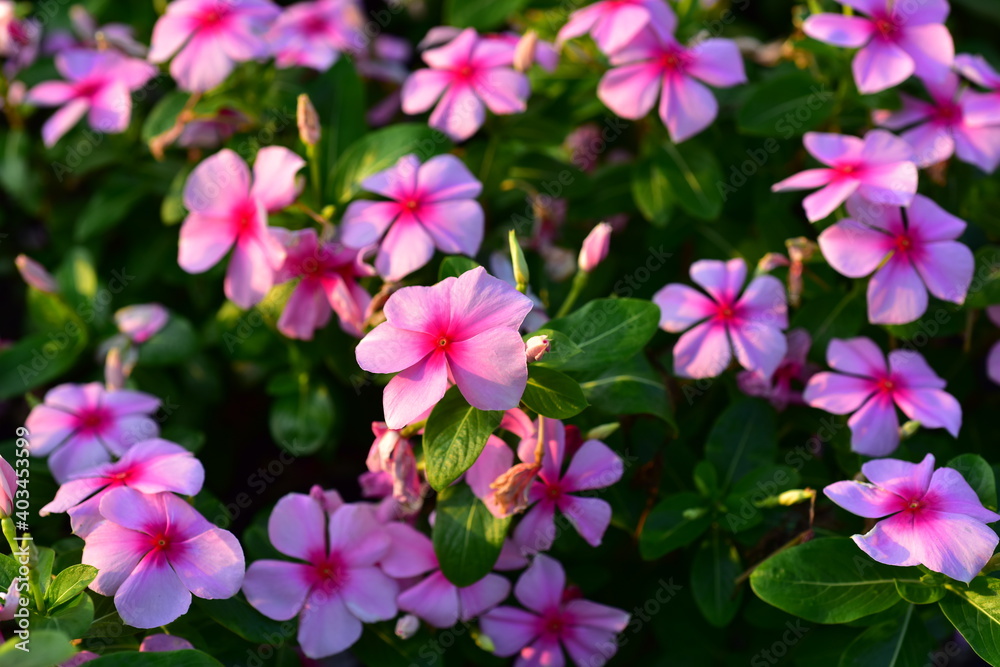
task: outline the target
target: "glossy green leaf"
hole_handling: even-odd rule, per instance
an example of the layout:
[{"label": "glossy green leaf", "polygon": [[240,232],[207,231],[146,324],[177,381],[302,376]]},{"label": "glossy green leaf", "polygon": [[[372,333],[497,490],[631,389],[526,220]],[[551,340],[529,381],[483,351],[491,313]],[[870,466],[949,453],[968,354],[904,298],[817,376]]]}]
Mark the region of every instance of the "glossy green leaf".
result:
[{"label": "glossy green leaf", "polygon": [[291,395],[281,397],[272,404],[269,420],[271,434],[275,441],[294,455],[301,456],[314,453],[329,441],[334,420],[335,410],[334,405],[326,388],[321,387],[308,387]]},{"label": "glossy green leaf", "polygon": [[[770,79],[754,86],[753,91],[740,108],[736,118],[741,131],[747,134],[785,139],[801,135],[817,127],[831,115],[835,105],[833,92],[805,71],[795,71]],[[757,162],[765,162],[770,156],[765,150],[764,157]]]},{"label": "glossy green leaf", "polygon": [[187,649],[180,651],[154,652],[136,652],[130,651],[111,654],[88,663],[88,667],[222,667],[222,663],[207,654],[200,651]]},{"label": "glossy green leaf", "polygon": [[672,405],[668,397],[663,379],[642,355],[635,355],[629,360],[609,367],[596,377],[580,381],[580,385],[589,403],[603,412],[611,415],[634,414],[649,414],[659,417],[669,424],[676,433],[677,428]]},{"label": "glossy green leaf", "polygon": [[460,255],[452,255],[444,258],[439,268],[438,277],[439,282],[449,277],[457,277],[468,271],[480,266],[474,259]]},{"label": "glossy green leaf", "polygon": [[953,458],[944,465],[960,472],[986,507],[997,509],[997,500],[996,479],[992,468],[986,460],[977,454],[966,453]]},{"label": "glossy green leaf", "polygon": [[746,398],[730,405],[716,420],[708,437],[705,448],[706,459],[712,462],[720,472],[722,486],[727,487],[755,468],[772,463],[777,450],[777,438],[773,408],[763,400]]},{"label": "glossy green leaf", "polygon": [[463,484],[446,488],[437,495],[436,517],[432,535],[435,552],[440,563],[442,572],[455,586],[464,587],[476,583],[492,570],[498,558],[511,518],[497,519],[473,493],[468,485]]},{"label": "glossy green leaf", "polygon": [[25,640],[15,636],[7,640],[0,648],[0,664],[15,667],[52,667],[69,659],[77,653],[76,649],[70,644],[70,638],[58,631],[41,629],[30,633],[28,644],[19,644]]},{"label": "glossy green leaf", "polygon": [[934,645],[913,605],[907,605],[902,615],[894,619],[874,625],[863,632],[847,646],[840,659],[839,667],[924,667],[928,662],[928,654]]},{"label": "glossy green leaf", "polygon": [[235,597],[227,599],[212,600],[194,597],[195,605],[221,625],[242,638],[253,643],[279,645],[293,637],[283,630],[283,623],[264,616],[241,598]]},{"label": "glossy green leaf", "polygon": [[691,573],[692,593],[696,604],[707,621],[715,627],[725,627],[732,621],[741,604],[743,592],[742,587],[737,588],[736,581],[743,569],[736,547],[717,530],[714,530],[697,551],[692,564]]},{"label": "glossy green leaf", "polygon": [[484,447],[489,436],[499,425],[503,415],[503,411],[483,411],[469,405],[456,387],[452,387],[436,405],[428,418],[423,438],[427,481],[436,490],[441,491],[453,482],[475,462]]},{"label": "glossy green leaf", "polygon": [[599,299],[590,302],[569,316],[547,322],[546,328],[564,333],[582,352],[567,359],[554,368],[564,371],[578,370],[595,371],[606,368],[613,363],[626,361],[641,350],[656,332],[659,322],[659,308],[651,302],[637,299]]},{"label": "glossy green leaf", "polygon": [[649,560],[657,559],[674,550],[689,544],[699,537],[712,523],[712,513],[704,506],[705,500],[696,493],[682,492],[665,497],[653,507],[646,519],[639,538],[639,547],[642,558]]},{"label": "glossy green leaf", "polygon": [[48,587],[45,596],[46,606],[50,609],[54,609],[63,604],[67,603],[84,590],[97,575],[97,568],[89,565],[80,564],[70,566],[58,574]]},{"label": "glossy green leaf", "polygon": [[948,593],[940,601],[940,608],[951,623],[969,643],[978,655],[992,665],[1000,665],[1000,580],[993,578],[977,577],[967,589],[964,584],[956,584],[948,586]]},{"label": "glossy green leaf", "polygon": [[668,187],[669,197],[687,213],[702,220],[714,220],[720,215],[724,201],[718,186],[724,180],[717,160],[711,151],[695,142],[688,141],[678,145],[667,143],[656,149],[653,155],[653,159]]},{"label": "glossy green leaf", "polygon": [[588,403],[578,382],[565,374],[552,369],[531,364],[528,368],[529,377],[526,388],[521,400],[524,405],[538,414],[555,419],[566,419],[577,415],[587,407]]}]

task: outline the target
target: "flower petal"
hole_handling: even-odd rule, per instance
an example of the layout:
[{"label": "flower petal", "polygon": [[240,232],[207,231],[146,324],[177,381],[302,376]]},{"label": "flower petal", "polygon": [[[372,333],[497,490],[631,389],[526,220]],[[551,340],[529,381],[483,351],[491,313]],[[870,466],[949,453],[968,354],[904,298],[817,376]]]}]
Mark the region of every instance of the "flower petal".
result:
[{"label": "flower petal", "polygon": [[187,612],[191,602],[191,594],[186,588],[162,555],[157,553],[149,553],[139,564],[133,572],[121,585],[114,597],[116,609],[124,622],[136,628],[153,628],[169,624]]},{"label": "flower petal", "polygon": [[868,311],[869,321],[874,324],[904,324],[915,321],[926,312],[928,301],[927,288],[909,260],[905,256],[895,255],[874,274],[869,283],[867,291]]},{"label": "flower petal", "polygon": [[559,499],[558,506],[564,515],[568,518],[582,538],[589,544],[595,547],[601,544],[604,534],[610,524],[612,513],[611,505],[601,498],[583,497],[565,494]]},{"label": "flower petal", "polygon": [[681,377],[697,379],[719,376],[729,365],[732,353],[725,325],[713,322],[705,322],[684,333],[673,348],[675,374]]},{"label": "flower petal", "polygon": [[824,410],[833,414],[848,414],[858,409],[875,390],[875,382],[866,378],[860,378],[829,372],[821,372],[813,376],[808,382],[803,394],[803,400],[812,407]]},{"label": "flower petal", "polygon": [[383,404],[386,424],[390,429],[401,429],[419,419],[422,414],[434,406],[444,395],[448,387],[448,369],[445,353],[433,353],[423,361],[403,370],[386,385],[383,395]]},{"label": "flower petal", "polygon": [[884,376],[888,371],[885,357],[880,349],[871,339],[864,337],[856,337],[849,339],[832,339],[827,349],[827,362],[832,369],[840,372],[872,378]]},{"label": "flower petal", "polygon": [[875,32],[875,27],[873,22],[863,17],[855,16],[847,16],[831,13],[818,13],[810,16],[803,22],[802,29],[809,37],[832,45],[849,48],[857,48],[865,45],[871,40]]},{"label": "flower petal", "polygon": [[271,542],[277,550],[286,555],[306,561],[314,562],[327,556],[326,531],[326,517],[319,503],[309,495],[297,493],[290,493],[279,499],[268,520],[268,534]]},{"label": "flower petal", "polygon": [[266,617],[280,621],[288,620],[296,616],[302,608],[310,589],[308,578],[310,574],[310,568],[303,564],[272,560],[259,560],[252,563],[247,569],[243,585],[243,590],[248,602]]},{"label": "flower petal", "polygon": [[668,284],[653,295],[652,301],[660,308],[660,328],[672,333],[677,333],[685,330],[695,323],[713,315],[718,309],[715,303],[700,292],[683,284]]},{"label": "flower petal", "polygon": [[666,126],[673,142],[679,143],[701,132],[713,122],[718,112],[718,104],[712,92],[705,86],[689,76],[673,74],[665,77],[659,107],[659,116]]},{"label": "flower petal", "polygon": [[437,346],[436,341],[428,334],[418,331],[397,328],[388,322],[383,322],[370,331],[359,343],[356,348],[356,356],[359,366],[364,370],[375,373],[389,373],[398,372],[416,365],[435,350]]},{"label": "flower petal", "polygon": [[851,446],[852,451],[874,457],[887,455],[896,449],[899,443],[899,424],[893,401],[885,394],[873,396],[847,421],[852,433]]},{"label": "flower petal", "polygon": [[824,256],[834,270],[850,278],[859,278],[871,274],[881,263],[894,246],[891,238],[886,234],[851,219],[847,218],[829,227],[818,236],[818,243]]},{"label": "flower petal", "polygon": [[933,455],[927,454],[920,463],[914,463],[893,459],[884,459],[866,462],[861,469],[865,477],[874,484],[906,499],[920,498],[928,490],[934,469],[935,461]]},{"label": "flower petal", "polygon": [[462,394],[472,406],[484,410],[504,410],[517,407],[527,383],[527,367],[523,341],[516,330],[498,328],[485,331],[465,340],[455,341],[448,346],[446,352],[449,369]]},{"label": "flower petal", "polygon": [[618,67],[608,70],[599,81],[597,92],[598,98],[617,115],[628,119],[635,120],[645,117],[653,107],[660,92],[661,80],[661,72],[655,65],[643,62]]},{"label": "flower petal", "polygon": [[604,443],[596,440],[586,440],[571,460],[568,468],[562,479],[561,487],[568,492],[608,487],[620,480],[624,471],[624,463],[620,457]]},{"label": "flower petal", "polygon": [[258,151],[253,168],[253,185],[250,194],[262,203],[267,211],[274,212],[290,206],[298,195],[298,188],[296,184],[296,173],[307,164],[300,156],[281,146],[267,146]]},{"label": "flower petal", "polygon": [[863,94],[873,94],[898,85],[911,76],[915,70],[915,63],[909,54],[894,43],[879,39],[874,39],[869,42],[856,54],[852,63],[852,69],[858,90]]},{"label": "flower petal", "polygon": [[537,616],[521,609],[505,606],[496,608],[488,612],[480,618],[479,624],[484,634],[490,638],[494,646],[494,656],[507,657],[515,655],[537,638],[541,619]]},{"label": "flower petal", "polygon": [[370,623],[392,619],[397,613],[396,597],[399,591],[397,583],[378,568],[373,567],[356,567],[351,569],[350,573],[339,592],[349,611],[363,622]]},{"label": "flower petal", "polygon": [[443,574],[438,571],[433,573],[416,584],[401,593],[398,598],[399,609],[412,613],[436,628],[450,628],[458,621],[460,613],[460,605],[457,587],[445,578]]},{"label": "flower petal", "polygon": [[846,480],[833,483],[825,487],[823,492],[828,498],[841,507],[856,515],[867,518],[879,518],[904,510],[908,501],[891,492],[871,484]]},{"label": "flower petal", "polygon": [[352,646],[362,635],[362,623],[348,609],[340,595],[325,593],[321,591],[314,591],[307,599],[299,618],[298,642],[306,656],[315,659],[324,658],[341,652]]},{"label": "flower petal", "polygon": [[559,608],[566,583],[565,573],[560,563],[556,560],[543,554],[536,555],[532,563],[519,578],[514,588],[514,594],[518,601],[530,610],[543,614]]},{"label": "flower petal", "polygon": [[927,491],[921,500],[929,509],[940,512],[963,514],[985,523],[990,523],[1000,520],[1000,515],[985,508],[978,496],[963,476],[958,470],[948,467],[944,467],[934,471]]},{"label": "flower petal", "polygon": [[927,428],[945,428],[952,436],[957,438],[962,422],[962,412],[960,404],[952,395],[939,389],[900,389],[894,392],[894,399],[897,406],[911,419],[919,422]]},{"label": "flower petal", "polygon": [[208,599],[228,599],[238,592],[243,582],[245,571],[245,559],[240,543],[232,533],[218,528],[212,528],[193,538],[179,544],[171,545],[168,557],[170,564],[185,587],[198,597]]}]

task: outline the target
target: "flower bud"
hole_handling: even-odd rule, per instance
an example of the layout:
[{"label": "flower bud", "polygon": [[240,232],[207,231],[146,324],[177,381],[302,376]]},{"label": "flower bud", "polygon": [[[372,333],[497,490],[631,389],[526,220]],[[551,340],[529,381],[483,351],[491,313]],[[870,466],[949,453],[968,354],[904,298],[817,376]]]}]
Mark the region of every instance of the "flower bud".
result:
[{"label": "flower bud", "polygon": [[518,242],[514,230],[510,230],[508,238],[515,281],[517,290],[523,293],[527,290],[530,277],[529,271],[523,251]]},{"label": "flower bud", "polygon": [[611,226],[603,222],[595,226],[585,239],[578,260],[578,265],[580,270],[588,273],[592,271],[607,257],[610,246],[610,237],[612,230]]},{"label": "flower bud", "polygon": [[17,488],[17,476],[13,467],[0,455],[0,517],[8,517],[12,514],[14,498]]},{"label": "flower bud", "polygon": [[588,431],[584,440],[596,440],[603,441],[619,429],[620,425],[617,421],[597,426]]},{"label": "flower bud", "polygon": [[526,344],[526,355],[528,363],[539,361],[548,351],[550,347],[550,341],[545,334],[540,336],[535,336],[529,339]]},{"label": "flower bud", "polygon": [[518,42],[515,48],[513,58],[513,65],[516,70],[520,72],[524,72],[530,69],[535,60],[538,41],[538,35],[533,29],[529,29]]},{"label": "flower bud", "polygon": [[23,279],[28,285],[44,292],[56,294],[59,292],[59,287],[54,277],[39,263],[24,254],[20,254],[15,259],[15,264]]},{"label": "flower bud", "polygon": [[404,640],[411,638],[419,629],[420,623],[418,618],[411,614],[405,614],[398,619],[395,629],[395,634],[399,637]]},{"label": "flower bud", "polygon": [[122,349],[119,347],[112,347],[108,352],[105,361],[105,383],[108,391],[116,391],[124,388],[126,377],[124,370],[122,355]]},{"label": "flower bud", "polygon": [[297,103],[297,122],[300,138],[303,143],[308,146],[314,146],[319,142],[321,135],[320,123],[317,112],[308,95],[303,93],[298,96]]}]

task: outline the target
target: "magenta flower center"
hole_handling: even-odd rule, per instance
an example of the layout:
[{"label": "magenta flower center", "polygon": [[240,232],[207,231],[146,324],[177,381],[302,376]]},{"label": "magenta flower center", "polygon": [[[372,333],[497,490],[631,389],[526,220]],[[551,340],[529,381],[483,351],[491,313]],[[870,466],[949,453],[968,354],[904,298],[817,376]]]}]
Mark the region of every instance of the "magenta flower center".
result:
[{"label": "magenta flower center", "polygon": [[30,38],[27,31],[26,31],[19,21],[11,21],[8,25],[8,33],[13,40],[20,46],[25,46],[30,43]]},{"label": "magenta flower center", "polygon": [[541,627],[542,633],[551,637],[562,637],[563,634],[570,625],[558,609],[553,609],[544,614],[541,621]]},{"label": "magenta flower center", "polygon": [[920,499],[913,499],[908,502],[905,511],[910,512],[914,512],[920,509],[923,504]]},{"label": "magenta flower center", "polygon": [[195,20],[200,29],[214,29],[220,27],[229,12],[227,7],[213,7],[200,14]]},{"label": "magenta flower center", "polygon": [[894,381],[890,378],[882,378],[877,381],[877,390],[881,393],[887,393],[891,394],[893,392],[896,385]]},{"label": "magenta flower center", "polygon": [[150,546],[152,551],[157,552],[161,552],[169,549],[172,541],[166,530],[161,530],[154,533],[150,536]]},{"label": "magenta flower center", "polygon": [[110,427],[113,421],[110,412],[103,408],[99,407],[86,408],[77,413],[77,428],[82,434],[89,435],[98,435],[102,433]]},{"label": "magenta flower center", "polygon": [[84,98],[92,98],[101,90],[102,86],[101,82],[95,81],[85,81],[78,83],[75,87],[77,96]]},{"label": "magenta flower center", "polygon": [[321,16],[314,15],[309,17],[304,21],[303,30],[306,34],[313,36],[320,35],[326,33],[328,28],[328,25],[325,19]]},{"label": "magenta flower center", "polygon": [[737,315],[735,305],[730,303],[719,303],[717,305],[716,320],[724,322],[731,322],[735,320]]},{"label": "magenta flower center", "polygon": [[893,36],[899,29],[899,25],[890,17],[876,19],[874,22],[877,32],[882,38],[887,39]]},{"label": "magenta flower center", "polygon": [[963,114],[960,106],[954,103],[949,102],[936,107],[934,111],[934,116],[933,120],[940,124],[951,126],[961,122]]},{"label": "magenta flower center", "polygon": [[545,495],[549,500],[556,501],[564,494],[557,481],[553,483],[546,483]]},{"label": "magenta flower center", "polygon": [[898,234],[894,240],[895,247],[898,252],[905,254],[912,250],[913,244],[912,240],[905,234]]},{"label": "magenta flower center", "polygon": [[251,230],[256,219],[257,209],[252,200],[246,200],[240,204],[233,210],[232,217],[236,230],[237,234],[242,234]]},{"label": "magenta flower center", "polygon": [[666,73],[682,73],[686,67],[690,59],[689,55],[679,47],[675,47],[659,56],[657,63],[660,68]]},{"label": "magenta flower center", "polygon": [[442,336],[438,339],[437,344],[439,348],[443,349],[447,348],[449,342],[447,338],[443,336]]},{"label": "magenta flower center", "polygon": [[859,169],[856,165],[850,164],[846,164],[835,167],[834,170],[838,176],[845,177],[857,177]]},{"label": "magenta flower center", "polygon": [[314,585],[318,586],[327,591],[333,591],[339,589],[346,582],[347,569],[342,559],[339,554],[333,553],[327,557],[314,563],[313,572]]},{"label": "magenta flower center", "polygon": [[474,78],[476,71],[474,67],[470,64],[466,64],[452,70],[453,72],[460,81],[469,82]]}]

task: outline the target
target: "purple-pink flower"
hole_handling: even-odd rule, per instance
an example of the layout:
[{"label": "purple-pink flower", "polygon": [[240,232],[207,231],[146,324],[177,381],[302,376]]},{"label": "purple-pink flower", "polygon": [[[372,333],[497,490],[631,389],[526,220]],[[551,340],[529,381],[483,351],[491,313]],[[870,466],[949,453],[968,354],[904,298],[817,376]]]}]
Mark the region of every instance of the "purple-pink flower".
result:
[{"label": "purple-pink flower", "polygon": [[115,312],[114,319],[121,334],[125,336],[129,341],[138,344],[144,343],[165,327],[169,319],[169,311],[159,303],[148,303],[123,307]]},{"label": "purple-pink flower", "polygon": [[812,341],[808,330],[797,328],[786,333],[787,351],[773,375],[767,376],[761,371],[742,371],[737,374],[737,383],[741,391],[751,396],[766,398],[778,411],[782,411],[789,405],[804,404],[802,392],[810,377],[818,371],[816,365],[808,362],[807,357]]},{"label": "purple-pink flower", "polygon": [[772,192],[806,189],[822,188],[804,199],[803,206],[810,222],[821,220],[832,213],[854,193],[873,203],[908,207],[917,189],[918,171],[913,161],[913,149],[906,141],[884,130],[872,130],[865,135],[864,139],[840,134],[810,132],[804,135],[803,142],[809,154],[828,167],[800,172],[772,186]]},{"label": "purple-pink flower", "polygon": [[268,0],[175,0],[167,5],[166,13],[158,19],[153,31],[149,60],[154,63],[162,63],[174,56],[170,69],[171,74],[181,88],[191,92],[204,92],[222,83],[234,69],[236,63],[264,57],[269,53],[268,43],[264,40],[263,35],[280,13],[280,9]]},{"label": "purple-pink flower", "polygon": [[278,551],[299,561],[260,560],[251,564],[247,571],[243,589],[249,603],[268,618],[284,621],[299,615],[298,641],[307,657],[320,658],[341,652],[355,643],[361,635],[363,624],[391,619],[397,614],[397,583],[377,566],[390,547],[390,538],[369,505],[347,504],[327,509],[312,495],[292,493],[279,500],[269,518],[268,531],[271,542]]},{"label": "purple-pink flower", "polygon": [[[989,352],[987,360],[987,375],[995,383],[1000,384],[1000,342],[993,344]],[[991,322],[998,327],[1000,327],[1000,305],[995,305],[987,308],[986,313]]]},{"label": "purple-pink flower", "polygon": [[559,562],[544,555],[537,555],[515,585],[514,595],[527,610],[506,606],[494,608],[480,619],[480,627],[493,643],[496,655],[503,657],[519,655],[514,667],[530,667],[536,665],[549,665],[558,667],[564,664],[564,648],[577,667],[589,667],[596,655],[607,661],[617,650],[616,635],[625,629],[631,616],[625,611],[586,600],[567,596],[565,572]]},{"label": "purple-pink flower", "polygon": [[811,378],[804,393],[806,404],[834,414],[854,413],[848,421],[851,432],[851,447],[853,451],[872,457],[886,456],[896,449],[900,440],[897,407],[909,418],[928,428],[944,428],[956,438],[962,423],[962,411],[958,401],[944,390],[946,382],[936,374],[919,353],[909,350],[894,350],[889,353],[888,366],[882,352],[870,338],[858,337],[850,339],[832,339],[827,350],[827,361],[833,372],[821,372]]},{"label": "purple-pink flower", "polygon": [[15,258],[15,265],[20,275],[27,285],[41,291],[53,294],[58,294],[60,290],[59,285],[55,278],[42,264],[22,253]]},{"label": "purple-pink flower", "polygon": [[808,17],[803,25],[804,32],[815,39],[837,46],[860,49],[854,58],[852,67],[855,81],[860,92],[864,94],[876,93],[900,84],[914,74],[926,80],[942,78],[950,69],[954,60],[954,45],[951,35],[944,24],[950,9],[947,0],[921,0],[917,2],[902,0],[837,0],[841,4],[859,11],[863,16],[850,16],[831,13],[820,13]]},{"label": "purple-pink flower", "polygon": [[602,222],[595,226],[584,240],[578,259],[578,268],[585,272],[592,272],[609,254],[612,228],[609,224]]},{"label": "purple-pink flower", "polygon": [[0,455],[0,518],[11,516],[15,496],[18,488],[18,480],[17,475],[12,465]]},{"label": "purple-pink flower", "polygon": [[400,289],[387,300],[384,310],[386,320],[366,335],[356,348],[357,361],[364,370],[375,373],[398,373],[384,389],[385,422],[389,428],[399,429],[415,421],[439,401],[453,381],[471,406],[485,410],[506,410],[517,406],[528,382],[524,343],[517,330],[533,305],[531,301],[508,284],[487,274],[481,266],[456,277],[449,277],[433,286],[414,286]]},{"label": "purple-pink flower", "polygon": [[35,86],[27,93],[27,101],[37,105],[62,107],[43,124],[42,135],[45,145],[51,147],[86,114],[90,127],[102,133],[119,133],[127,130],[131,117],[132,91],[139,89],[156,74],[155,68],[145,61],[125,56],[116,51],[95,51],[80,49],[73,49],[58,53],[55,58],[56,69],[68,81],[46,81]]},{"label": "purple-pink flower", "polygon": [[421,164],[416,155],[410,154],[402,157],[395,165],[364,180],[361,185],[365,189],[387,197],[390,201],[359,200],[350,204],[344,215],[339,240],[349,247],[360,248],[380,243],[374,267],[387,281],[397,281],[427,264],[433,256],[435,248],[447,254],[462,254],[473,256],[478,252],[484,233],[484,211],[476,199],[483,187],[460,159],[452,155],[436,156]]},{"label": "purple-pink flower", "polygon": [[400,514],[413,514],[419,511],[423,503],[423,490],[412,445],[409,439],[402,437],[400,431],[387,428],[383,422],[372,422],[372,430],[375,437],[366,460],[368,471],[359,477],[364,497],[386,497],[391,496],[396,503]]},{"label": "purple-pink flower", "polygon": [[31,435],[28,449],[33,456],[49,456],[49,466],[58,483],[65,483],[76,473],[110,461],[111,455],[120,456],[136,442],[156,437],[159,432],[157,423],[149,417],[159,409],[161,403],[156,397],[140,392],[128,390],[106,391],[99,382],[84,384],[63,384],[55,387],[46,393],[43,403],[34,407],[28,416],[25,425]]},{"label": "purple-pink flower", "polygon": [[675,373],[681,377],[704,378],[718,376],[728,367],[733,353],[742,367],[750,371],[759,371],[770,378],[788,351],[783,331],[788,327],[786,291],[779,279],[766,275],[755,277],[743,291],[747,270],[744,259],[737,258],[726,262],[718,260],[699,260],[690,267],[690,276],[708,295],[682,284],[669,284],[654,294],[653,301],[661,310],[660,328],[672,333],[684,332],[673,349]]},{"label": "purple-pink flower", "polygon": [[172,622],[188,611],[192,595],[208,599],[225,599],[237,594],[243,581],[245,568],[243,552],[237,539],[230,533],[211,524],[190,505],[170,492],[148,495],[127,487],[110,490],[100,501],[100,514],[106,519],[87,536],[81,562],[98,568],[99,573],[89,587],[102,595],[113,596],[118,613],[127,624],[139,628],[158,627]]},{"label": "purple-pink flower", "polygon": [[73,533],[84,539],[103,519],[100,513],[100,502],[107,493],[119,487],[128,487],[145,494],[172,492],[192,496],[200,492],[204,481],[204,469],[200,461],[189,451],[177,444],[161,439],[152,439],[136,443],[126,451],[118,461],[104,464],[78,472],[60,486],[54,499],[38,511],[41,516],[56,513],[69,512]]},{"label": "purple-pink flower", "polygon": [[364,45],[367,38],[362,32],[364,18],[356,0],[317,0],[310,2],[301,2],[291,5],[283,11],[267,34],[266,38],[275,56],[276,65],[280,68],[298,66],[311,68],[322,72],[330,68],[342,52],[357,51]]},{"label": "purple-pink flower", "polygon": [[958,471],[944,466],[934,471],[935,457],[928,453],[920,464],[891,459],[869,461],[861,467],[868,482],[840,481],[826,487],[823,492],[834,502],[854,514],[870,519],[881,519],[866,535],[853,535],[854,542],[876,561],[894,566],[913,566],[918,564],[968,584],[976,577],[992,556],[1000,538],[986,524],[1000,520],[1000,515],[985,508],[973,489]]},{"label": "purple-pink flower", "polygon": [[629,44],[611,55],[610,62],[613,68],[604,74],[598,86],[598,98],[618,115],[630,119],[640,119],[646,116],[659,98],[659,114],[673,142],[679,143],[701,132],[712,123],[718,112],[718,104],[712,92],[703,83],[716,87],[725,88],[747,82],[743,61],[736,43],[728,39],[710,38],[688,47],[683,46],[671,35],[647,27],[632,39]]},{"label": "purple-pink flower", "polygon": [[226,296],[242,308],[249,308],[261,301],[274,284],[275,272],[281,268],[286,256],[285,248],[267,225],[268,213],[280,210],[291,204],[297,196],[296,174],[306,162],[284,147],[272,146],[259,150],[254,164],[252,180],[245,162],[232,150],[224,149],[201,162],[188,177],[183,194],[184,203],[189,212],[181,227],[178,257],[180,267],[190,273],[202,273],[218,263],[231,248],[235,245],[223,285]]},{"label": "purple-pink flower", "polygon": [[928,305],[928,291],[939,299],[959,304],[963,303],[972,280],[975,264],[972,250],[956,240],[965,231],[966,223],[947,212],[927,197],[916,195],[908,208],[873,205],[852,196],[846,203],[851,216],[822,231],[818,239],[823,254],[834,269],[848,277],[859,278],[875,272],[869,283],[867,293],[869,321],[876,324],[904,324],[914,321],[924,314]]},{"label": "purple-pink flower", "polygon": [[661,34],[668,35],[673,33],[677,24],[677,19],[670,6],[661,0],[603,0],[573,12],[568,21],[560,30],[557,37],[557,45],[561,45],[564,41],[589,33],[603,52],[607,54],[614,54],[630,44],[642,30],[648,26]]},{"label": "purple-pink flower", "polygon": [[512,69],[514,46],[501,41],[482,38],[470,27],[445,45],[425,51],[421,57],[431,67],[414,71],[404,83],[402,91],[402,107],[404,112],[411,115],[422,113],[437,104],[429,119],[430,126],[440,130],[456,141],[468,140],[485,122],[485,108],[499,115],[520,113],[525,111],[530,89],[529,80],[525,75]]}]

